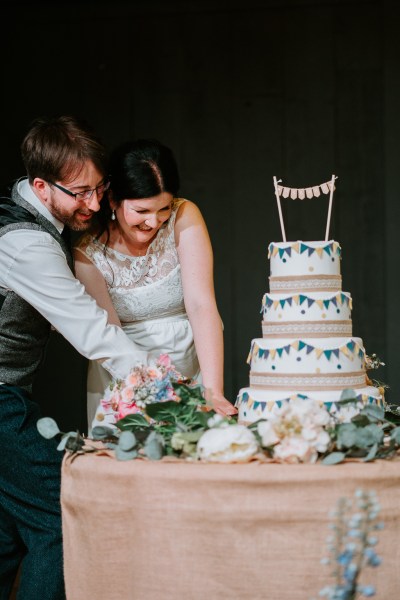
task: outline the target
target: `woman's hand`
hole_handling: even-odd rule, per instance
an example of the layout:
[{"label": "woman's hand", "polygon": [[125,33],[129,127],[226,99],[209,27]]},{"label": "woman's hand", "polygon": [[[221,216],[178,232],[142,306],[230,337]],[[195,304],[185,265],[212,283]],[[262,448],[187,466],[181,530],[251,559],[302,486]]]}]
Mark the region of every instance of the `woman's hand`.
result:
[{"label": "woman's hand", "polygon": [[230,416],[237,415],[238,411],[229,400],[228,400],[221,394],[216,394],[207,389],[206,398],[207,405],[211,408],[217,413],[223,416]]}]

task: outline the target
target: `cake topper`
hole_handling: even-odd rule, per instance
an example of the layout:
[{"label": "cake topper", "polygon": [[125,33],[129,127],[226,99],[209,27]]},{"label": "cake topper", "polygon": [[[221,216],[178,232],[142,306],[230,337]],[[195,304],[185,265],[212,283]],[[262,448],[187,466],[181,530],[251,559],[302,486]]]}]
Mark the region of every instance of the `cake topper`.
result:
[{"label": "cake topper", "polygon": [[276,198],[277,202],[283,241],[286,242],[286,237],[281,206],[280,197],[287,198],[289,197],[294,200],[298,199],[302,200],[306,198],[318,197],[321,195],[321,191],[325,194],[330,194],[328,212],[325,241],[328,241],[332,209],[333,193],[335,189],[334,181],[338,178],[333,173],[331,180],[318,185],[306,188],[290,188],[277,184],[282,183],[282,180],[277,180],[276,176],[273,177]]}]

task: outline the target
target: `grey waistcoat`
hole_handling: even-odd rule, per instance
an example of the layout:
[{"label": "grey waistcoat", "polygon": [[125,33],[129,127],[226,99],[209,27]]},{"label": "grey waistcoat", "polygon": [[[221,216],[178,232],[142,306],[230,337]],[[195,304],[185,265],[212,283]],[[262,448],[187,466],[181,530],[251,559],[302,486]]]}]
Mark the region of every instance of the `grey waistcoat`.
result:
[{"label": "grey waistcoat", "polygon": [[[17,295],[14,291],[0,287],[0,382],[12,385],[16,385],[31,391],[34,378],[43,359],[51,327],[48,321],[26,301]],[[15,184],[12,191],[12,199],[0,198],[0,237],[15,229],[34,229],[47,232],[59,243],[63,250],[71,270],[73,266],[71,253],[55,226],[19,195]],[[42,262],[46,261],[45,254]],[[36,274],[31,273],[33,279]]]}]

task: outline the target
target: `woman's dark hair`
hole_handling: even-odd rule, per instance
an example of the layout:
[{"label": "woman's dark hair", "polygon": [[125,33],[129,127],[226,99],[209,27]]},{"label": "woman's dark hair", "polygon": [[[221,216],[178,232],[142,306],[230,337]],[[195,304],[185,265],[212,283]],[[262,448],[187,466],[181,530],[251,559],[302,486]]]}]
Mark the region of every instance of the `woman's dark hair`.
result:
[{"label": "woman's dark hair", "polygon": [[[175,197],[179,191],[180,182],[178,168],[172,150],[155,139],[139,139],[134,141],[128,141],[120,145],[111,153],[109,163],[109,173],[111,184],[112,197],[115,203],[119,204],[126,199],[141,199],[156,196],[163,192],[171,193]],[[104,198],[99,211],[96,216],[100,227],[99,235],[108,228],[111,215],[111,209],[108,202],[108,198]]]}]

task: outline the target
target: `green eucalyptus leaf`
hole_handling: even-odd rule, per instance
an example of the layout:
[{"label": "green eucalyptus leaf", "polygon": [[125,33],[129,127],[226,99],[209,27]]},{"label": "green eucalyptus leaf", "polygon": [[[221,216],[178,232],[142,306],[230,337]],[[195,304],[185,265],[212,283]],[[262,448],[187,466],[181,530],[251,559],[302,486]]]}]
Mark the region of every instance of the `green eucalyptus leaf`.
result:
[{"label": "green eucalyptus leaf", "polygon": [[137,457],[138,456],[138,452],[136,449],[132,449],[127,451],[123,450],[118,444],[115,449],[115,455],[117,459],[118,460],[122,461],[131,460]]},{"label": "green eucalyptus leaf", "polygon": [[137,439],[133,432],[128,430],[126,430],[121,433],[119,440],[118,446],[122,451],[127,452],[132,450],[137,444]]},{"label": "green eucalyptus leaf", "polygon": [[351,418],[351,422],[355,424],[358,427],[362,427],[368,425],[370,422],[369,417],[365,415],[360,413]]},{"label": "green eucalyptus leaf", "polygon": [[345,401],[350,401],[357,402],[357,392],[353,389],[345,388],[342,392],[340,396],[340,402]]},{"label": "green eucalyptus leaf", "polygon": [[390,436],[393,441],[398,444],[400,444],[400,427],[395,427],[391,432]]},{"label": "green eucalyptus leaf", "polygon": [[355,445],[356,440],[357,428],[353,423],[345,423],[337,426],[337,445],[339,449],[343,447],[344,448],[349,448]]},{"label": "green eucalyptus leaf", "polygon": [[378,450],[378,445],[376,442],[370,449],[367,455],[363,459],[364,462],[368,462],[374,460],[376,457]]},{"label": "green eucalyptus leaf", "polygon": [[115,437],[116,432],[115,431],[115,430],[109,427],[105,426],[95,426],[92,430],[91,437],[93,440],[97,440],[98,441],[107,439]]},{"label": "green eucalyptus leaf", "polygon": [[116,449],[118,446],[119,445],[115,442],[108,442],[105,444],[106,448],[107,448],[111,450],[116,450]]},{"label": "green eucalyptus leaf", "polygon": [[337,464],[341,462],[345,459],[345,453],[339,452],[332,452],[326,456],[322,459],[321,463],[325,465],[333,465]]},{"label": "green eucalyptus leaf", "polygon": [[365,406],[364,407],[361,411],[361,414],[368,416],[371,419],[380,421],[384,420],[385,416],[385,412],[383,408],[377,405],[371,404]]},{"label": "green eucalyptus leaf", "polygon": [[45,417],[38,420],[36,425],[39,432],[45,439],[50,439],[54,437],[61,432],[56,422],[53,418]]},{"label": "green eucalyptus leaf", "polygon": [[371,424],[362,428],[358,428],[356,435],[355,445],[359,448],[368,448],[376,443],[380,443],[383,439],[383,433],[381,429],[375,424]]},{"label": "green eucalyptus leaf", "polygon": [[144,452],[147,457],[152,460],[160,460],[164,454],[164,440],[162,436],[153,431],[146,440],[144,447]]}]

